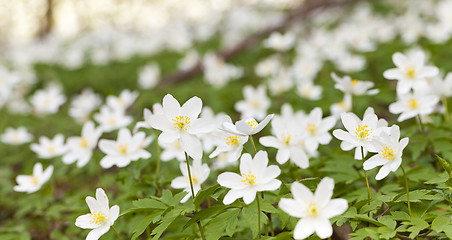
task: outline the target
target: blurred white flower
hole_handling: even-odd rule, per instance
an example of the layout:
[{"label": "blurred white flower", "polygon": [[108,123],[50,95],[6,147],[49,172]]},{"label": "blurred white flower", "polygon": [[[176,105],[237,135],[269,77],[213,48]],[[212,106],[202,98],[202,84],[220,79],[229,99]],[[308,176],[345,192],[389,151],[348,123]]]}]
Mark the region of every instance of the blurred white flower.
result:
[{"label": "blurred white flower", "polygon": [[100,112],[94,115],[94,119],[99,123],[101,128],[103,132],[110,132],[117,129],[128,126],[132,121],[132,117],[128,116],[125,115],[124,111],[123,111],[119,109],[109,108],[111,107],[105,105],[101,107]]},{"label": "blurred white flower", "polygon": [[[201,189],[201,185],[208,177],[210,173],[210,169],[207,164],[202,164],[201,159],[194,159],[192,167],[190,165],[191,180],[193,184],[193,188],[195,196]],[[188,193],[181,201],[182,204],[187,201],[192,195],[189,176],[188,175],[188,171],[186,163],[180,163],[180,169],[183,176],[177,177],[171,181],[171,187],[178,189],[184,189],[184,191]]]},{"label": "blurred white flower", "polygon": [[133,135],[131,133],[127,128],[121,128],[118,133],[118,136],[116,141],[104,139],[99,140],[99,149],[107,155],[100,160],[100,165],[104,168],[109,168],[115,165],[119,167],[124,167],[130,164],[131,161],[135,161],[139,159],[147,159],[151,157],[151,154],[147,151],[143,149],[143,146],[146,142],[146,137],[143,132],[139,132]]},{"label": "blurred white flower", "polygon": [[7,144],[18,145],[29,142],[33,139],[33,135],[30,134],[25,127],[19,127],[16,129],[9,127],[8,127],[5,132],[1,136],[1,140],[2,142]]},{"label": "blurred white flower", "polygon": [[99,95],[99,94],[94,93],[92,89],[87,88],[83,90],[81,94],[75,96],[72,100],[71,105],[69,109],[69,115],[74,118],[77,122],[83,123],[89,120],[90,119],[90,115],[95,109],[99,107],[102,101],[100,96]]},{"label": "blurred white flower", "polygon": [[163,108],[161,104],[159,103],[154,103],[152,107],[152,111],[146,108],[143,111],[143,121],[141,121],[137,122],[133,130],[133,132],[137,132],[139,128],[144,128],[148,129],[152,128],[152,127],[149,122],[150,116],[152,116],[154,114],[163,114]]},{"label": "blurred white flower", "polygon": [[255,72],[257,76],[262,77],[269,77],[276,74],[280,69],[282,66],[281,60],[277,55],[273,55],[259,62],[255,67]]},{"label": "blurred white flower", "polygon": [[138,92],[136,91],[131,91],[127,89],[125,89],[120,93],[119,97],[113,96],[108,96],[106,100],[106,105],[113,109],[121,111],[124,111],[131,106],[138,96]]},{"label": "blurred white flower", "polygon": [[406,93],[408,94],[399,95],[398,101],[393,103],[389,105],[389,111],[394,114],[398,114],[401,113],[398,118],[397,121],[401,122],[407,119],[412,118],[418,115],[426,115],[431,113],[434,111],[435,107],[439,100],[438,96],[425,94],[415,93]]},{"label": "blurred white flower", "polygon": [[62,155],[67,151],[67,147],[64,143],[64,136],[61,134],[56,134],[53,139],[49,139],[48,137],[42,136],[39,139],[39,144],[34,143],[30,145],[31,150],[36,153],[38,157],[47,159]]},{"label": "blurred white flower", "polygon": [[171,143],[161,142],[157,143],[162,147],[162,151],[160,156],[162,161],[169,161],[173,159],[177,159],[179,161],[186,161],[185,152],[181,147],[179,141],[180,140],[176,140]]},{"label": "blurred white flower", "polygon": [[30,101],[36,114],[40,115],[51,114],[57,113],[59,108],[66,100],[66,96],[62,93],[60,88],[56,86],[51,86],[45,89],[38,90],[31,96]]},{"label": "blurred white flower", "polygon": [[297,81],[296,85],[297,87],[297,93],[302,97],[311,100],[318,100],[322,97],[322,93],[323,89],[321,86],[315,85],[310,81]]},{"label": "blurred white flower", "polygon": [[353,79],[349,76],[346,75],[341,78],[336,75],[335,73],[331,73],[331,76],[335,82],[335,88],[340,90],[346,94],[357,95],[374,95],[378,93],[380,91],[377,89],[371,89],[374,85],[374,83],[369,81],[365,81],[354,79]]},{"label": "blurred white flower", "polygon": [[292,217],[301,218],[296,225],[294,229],[294,239],[305,239],[315,232],[321,239],[332,237],[333,229],[329,220],[332,217],[340,215],[346,211],[348,207],[348,202],[344,199],[331,199],[334,187],[334,180],[326,176],[319,184],[314,194],[304,185],[298,182],[292,183],[291,190],[294,199],[281,198],[278,206]]},{"label": "blurred white flower", "polygon": [[234,106],[235,110],[241,113],[241,117],[244,118],[248,117],[252,117],[260,121],[267,115],[267,111],[270,106],[271,102],[269,98],[268,98],[266,94],[266,90],[264,85],[261,85],[254,89],[252,86],[245,86],[243,90],[243,94],[245,99],[237,102]]},{"label": "blurred white flower", "polygon": [[140,88],[145,89],[150,89],[156,86],[160,79],[160,70],[159,66],[155,63],[150,63],[139,69],[138,78],[138,84]]},{"label": "blurred white flower", "polygon": [[197,50],[191,50],[186,53],[186,55],[179,61],[179,65],[178,66],[180,70],[187,70],[196,65],[196,64],[199,60],[199,54],[195,51]]},{"label": "blurred white flower", "polygon": [[304,130],[305,134],[303,139],[305,143],[303,144],[308,148],[310,152],[317,151],[319,144],[326,145],[331,141],[332,137],[328,131],[333,128],[337,121],[334,116],[330,116],[322,119],[323,114],[321,108],[317,107],[316,106],[304,120],[298,123],[300,128]]},{"label": "blurred white flower", "polygon": [[[235,135],[225,131],[221,131],[216,133],[216,140],[217,148],[208,156],[211,158],[217,157],[221,153],[228,152],[228,161],[233,162],[237,161],[241,154],[243,149],[243,145],[248,141],[248,135]],[[232,120],[227,116],[224,123],[229,124],[231,128],[235,128],[232,123]],[[236,131],[236,129],[232,129]]]},{"label": "blurred white flower", "polygon": [[82,167],[86,165],[90,160],[92,156],[94,148],[97,146],[98,140],[102,133],[101,127],[96,128],[92,121],[87,121],[83,126],[82,131],[80,137],[68,137],[66,145],[68,149],[67,153],[65,153],[62,159],[64,164],[71,164],[77,160],[77,167]]},{"label": "blurred white flower", "polygon": [[248,136],[256,134],[262,130],[270,121],[274,116],[274,114],[269,114],[271,115],[267,115],[259,124],[254,118],[248,118],[237,121],[234,126],[234,124],[228,122],[224,122],[223,124],[223,128],[222,129],[227,132],[237,135]]},{"label": "blurred white flower", "polygon": [[227,64],[223,59],[213,53],[209,53],[204,56],[203,60],[202,65],[204,69],[204,77],[207,82],[218,88],[225,86],[230,80],[234,80],[240,78],[243,74],[243,69],[235,66],[231,64]]},{"label": "blurred white flower", "polygon": [[85,240],[96,240],[98,239],[109,230],[119,216],[120,209],[118,205],[115,205],[110,208],[108,198],[102,188],[98,188],[96,191],[96,198],[91,197],[89,196],[85,199],[91,213],[79,216],[76,220],[75,225],[83,229],[92,229],[87,236]]},{"label": "blurred white flower", "polygon": [[345,94],[343,100],[337,103],[335,103],[330,106],[330,110],[331,114],[337,118],[340,118],[340,115],[345,112],[348,112],[352,110],[352,96],[349,94]]},{"label": "blurred white flower", "polygon": [[282,34],[278,32],[273,32],[268,38],[264,40],[264,45],[265,47],[273,49],[277,51],[286,51],[290,50],[293,46],[295,42],[296,38],[294,33],[292,32],[288,32],[284,34]]},{"label": "blurred white flower", "polygon": [[218,176],[217,181],[220,185],[231,189],[225,196],[223,200],[223,204],[229,205],[239,198],[243,198],[245,204],[250,204],[256,197],[257,192],[266,191],[273,191],[279,188],[281,184],[281,181],[275,178],[280,175],[281,171],[279,167],[275,165],[268,166],[268,156],[266,151],[259,151],[253,158],[247,153],[243,154],[240,161],[240,169],[241,175],[230,172],[223,173]]},{"label": "blurred white flower", "polygon": [[16,181],[18,185],[14,186],[14,191],[32,193],[38,191],[42,186],[44,184],[49,180],[53,172],[53,166],[51,165],[44,170],[42,164],[38,162],[34,165],[33,170],[33,174],[31,175],[20,175],[16,177]]},{"label": "blurred white flower", "polygon": [[363,167],[364,170],[369,170],[374,168],[378,166],[382,166],[376,176],[376,180],[380,180],[386,177],[391,171],[395,172],[401,164],[402,160],[402,156],[403,150],[407,145],[409,141],[408,137],[403,138],[399,142],[400,134],[400,130],[399,126],[395,125],[391,127],[389,136],[386,132],[382,132],[379,138],[374,141],[375,149],[377,154],[371,157],[366,161],[364,162]]}]

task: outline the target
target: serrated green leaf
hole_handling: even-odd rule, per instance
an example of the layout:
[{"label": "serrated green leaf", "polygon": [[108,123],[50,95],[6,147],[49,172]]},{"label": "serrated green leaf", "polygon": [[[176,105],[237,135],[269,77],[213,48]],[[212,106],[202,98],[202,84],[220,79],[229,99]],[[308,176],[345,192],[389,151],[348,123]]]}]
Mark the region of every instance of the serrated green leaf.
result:
[{"label": "serrated green leaf", "polygon": [[220,238],[224,233],[224,232],[227,228],[227,234],[229,235],[233,235],[235,228],[237,224],[237,218],[240,212],[240,209],[232,209],[219,214],[214,218],[206,225],[205,229],[206,238],[209,240],[216,240]]},{"label": "serrated green leaf", "polygon": [[437,216],[433,221],[431,225],[433,230],[439,233],[440,232],[447,231],[451,229],[452,229],[452,224],[451,219],[450,217],[442,216]]},{"label": "serrated green leaf", "polygon": [[321,179],[316,177],[317,178],[306,178],[299,181],[301,183],[311,190],[311,192],[315,192],[316,189],[318,184],[320,183]]},{"label": "serrated green leaf", "polygon": [[452,194],[451,190],[447,189],[443,190],[437,189],[433,189],[432,191],[439,193],[442,197],[450,203],[452,204]]},{"label": "serrated green leaf", "polygon": [[409,214],[405,212],[401,211],[392,211],[391,214],[394,218],[394,220],[398,220],[400,221],[405,220],[409,220],[410,218]]},{"label": "serrated green leaf", "polygon": [[396,235],[397,231],[386,226],[378,228],[378,233],[380,234],[379,238],[384,239],[390,239],[394,237]]},{"label": "serrated green leaf", "polygon": [[163,211],[158,211],[148,216],[147,216],[136,225],[133,231],[133,234],[131,240],[135,240],[137,238],[145,231],[149,224],[151,224],[152,220],[157,216],[161,215]]},{"label": "serrated green leaf", "polygon": [[160,237],[169,226],[179,217],[180,217],[184,210],[183,208],[174,208],[166,214],[165,215],[165,216],[161,218],[161,220],[158,224],[158,226],[154,228],[151,234],[152,235],[154,235],[152,239],[159,239]]},{"label": "serrated green leaf", "polygon": [[269,213],[276,213],[278,212],[276,208],[273,206],[271,202],[268,201],[270,200],[265,199],[261,199],[260,201],[260,205],[261,211]]},{"label": "serrated green leaf", "polygon": [[372,239],[379,239],[379,237],[378,228],[374,227],[365,227],[367,228],[362,228],[352,233],[350,233],[350,236],[354,236],[349,240],[357,240],[368,239],[369,237]]},{"label": "serrated green leaf", "polygon": [[[247,223],[250,228],[251,229],[253,238],[257,237],[258,231],[258,218],[257,205],[256,201],[254,201],[250,204],[245,206],[242,210],[242,216]],[[263,224],[267,223],[267,217],[264,213],[260,212],[260,214],[261,230]]]},{"label": "serrated green leaf", "polygon": [[227,209],[228,208],[232,207],[228,205],[221,205],[219,206],[212,207],[204,209],[203,209],[197,213],[183,226],[183,230],[185,229],[192,224],[193,224],[200,220],[205,220],[211,217],[213,217],[220,212]]},{"label": "serrated green leaf", "polygon": [[394,221],[393,217],[386,215],[384,216],[382,216],[378,218],[378,221],[382,223],[386,226],[393,230],[395,229],[397,223],[395,222],[397,221]]},{"label": "serrated green leaf", "polygon": [[168,206],[161,202],[155,199],[140,199],[132,202],[132,203],[136,208],[155,209],[164,209],[168,208]]},{"label": "serrated green leaf", "polygon": [[[437,158],[440,163],[446,171],[448,173],[449,177],[452,177],[452,166],[450,162],[441,157],[437,155],[436,156]],[[450,145],[449,143],[449,147],[450,149]]]},{"label": "serrated green leaf", "polygon": [[401,223],[404,225],[411,226],[406,229],[410,232],[410,233],[409,237],[412,238],[416,237],[419,233],[421,231],[429,227],[429,224],[425,221],[422,219],[418,217],[412,217],[409,221],[405,221]]},{"label": "serrated green leaf", "polygon": [[194,198],[194,203],[196,206],[200,206],[205,199],[209,198],[211,194],[215,193],[220,187],[218,184],[213,186],[212,186],[204,190],[199,191],[196,195],[195,200]]}]

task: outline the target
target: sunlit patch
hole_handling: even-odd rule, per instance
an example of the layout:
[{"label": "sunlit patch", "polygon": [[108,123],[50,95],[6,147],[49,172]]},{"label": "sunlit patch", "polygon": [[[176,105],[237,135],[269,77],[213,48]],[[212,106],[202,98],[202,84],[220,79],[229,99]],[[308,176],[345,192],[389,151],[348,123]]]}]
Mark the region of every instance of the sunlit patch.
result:
[{"label": "sunlit patch", "polygon": [[178,116],[174,119],[172,119],[174,126],[174,128],[179,130],[181,131],[185,130],[186,132],[190,126],[191,120],[189,117],[185,116]]}]

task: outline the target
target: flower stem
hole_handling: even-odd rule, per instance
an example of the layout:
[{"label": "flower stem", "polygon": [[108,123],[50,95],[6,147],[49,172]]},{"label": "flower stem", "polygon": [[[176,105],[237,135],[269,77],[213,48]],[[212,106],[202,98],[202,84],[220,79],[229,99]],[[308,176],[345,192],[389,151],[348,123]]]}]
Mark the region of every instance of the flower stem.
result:
[{"label": "flower stem", "polygon": [[[366,170],[363,169],[365,177],[366,184],[367,188],[368,200],[368,205],[370,205],[370,190],[367,174]],[[365,147],[361,146],[361,150],[362,160],[364,164],[364,152],[363,148]]]},{"label": "flower stem", "polygon": [[411,207],[410,206],[409,191],[407,176],[405,171],[403,167],[403,165],[401,165],[401,168],[403,172],[405,181],[405,184],[407,196],[407,204],[409,212],[410,217],[412,217]]},{"label": "flower stem", "polygon": [[[185,153],[186,159],[187,168],[189,181],[193,200],[194,200],[195,198],[195,196],[193,184],[191,172],[189,162],[189,157],[187,153]],[[205,240],[206,238],[205,239],[203,228],[199,220],[198,219],[197,223],[202,239]],[[194,203],[194,201],[193,201],[194,207],[194,213],[198,212],[197,211],[197,207]]]},{"label": "flower stem", "polygon": [[156,170],[155,168],[154,182],[157,187],[157,192],[161,192],[159,191],[160,189],[158,188],[160,188],[158,184],[158,179],[160,167],[161,159],[160,157],[161,151],[160,147],[157,141],[156,143],[158,156],[157,157]]},{"label": "flower stem", "polygon": [[448,121],[449,121],[449,116],[448,107],[447,98],[443,96],[441,99],[445,110],[444,117],[445,115],[445,120]]},{"label": "flower stem", "polygon": [[115,233],[118,239],[121,240],[119,233],[117,231],[113,225],[111,226]]},{"label": "flower stem", "polygon": [[258,239],[260,239],[261,230],[260,217],[260,209],[259,196],[260,195],[256,194],[257,205],[258,215]]},{"label": "flower stem", "polygon": [[252,136],[250,134],[249,138],[250,136],[250,139],[254,152],[255,155],[257,153],[255,144]]},{"label": "flower stem", "polygon": [[416,117],[418,121],[418,123],[420,127],[421,132],[425,135],[426,135],[426,134],[423,122],[422,121],[420,115],[417,115]]}]

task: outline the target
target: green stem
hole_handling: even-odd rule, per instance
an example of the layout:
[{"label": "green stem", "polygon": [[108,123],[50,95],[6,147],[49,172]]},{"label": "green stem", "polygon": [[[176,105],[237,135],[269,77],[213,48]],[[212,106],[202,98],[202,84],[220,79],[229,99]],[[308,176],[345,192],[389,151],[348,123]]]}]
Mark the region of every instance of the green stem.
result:
[{"label": "green stem", "polygon": [[412,216],[411,208],[410,206],[409,191],[407,176],[405,171],[403,165],[401,165],[401,168],[403,172],[405,181],[405,184],[407,196],[407,203],[410,216],[411,218]]},{"label": "green stem", "polygon": [[254,152],[255,155],[257,153],[255,144],[252,136],[250,134],[249,138],[250,136],[250,139]]},{"label": "green stem", "polygon": [[[368,200],[368,205],[370,205],[370,190],[367,174],[366,170],[363,169],[365,177],[366,184],[367,188]],[[363,148],[365,147],[361,146],[361,150],[362,160],[364,164],[364,152]]]},{"label": "green stem", "polygon": [[269,223],[271,232],[271,236],[274,237],[275,235],[274,228],[273,227],[271,213],[268,214],[269,219]]},{"label": "green stem", "polygon": [[201,221],[197,221],[197,224],[200,231],[201,237],[203,240],[206,240],[204,233],[203,227],[202,226],[200,222]]},{"label": "green stem", "polygon": [[420,129],[423,134],[426,135],[426,134],[423,122],[422,121],[420,115],[417,115],[416,118],[417,118]]},{"label": "green stem", "polygon": [[257,205],[258,215],[258,239],[260,239],[261,232],[260,217],[260,209],[259,196],[260,195],[256,194]]},{"label": "green stem", "polygon": [[445,120],[448,121],[449,121],[449,116],[448,107],[447,98],[443,96],[444,97],[441,97],[442,102],[445,110],[444,117],[445,115]]},{"label": "green stem", "polygon": [[157,193],[160,192],[160,187],[158,183],[159,169],[160,171],[161,156],[160,158],[161,151],[160,147],[158,143],[158,140],[156,143],[158,156],[157,157],[156,170],[155,168],[154,182],[157,188]]},{"label": "green stem", "polygon": [[117,231],[113,225],[111,226],[115,233],[118,239],[121,240],[119,233]]}]

